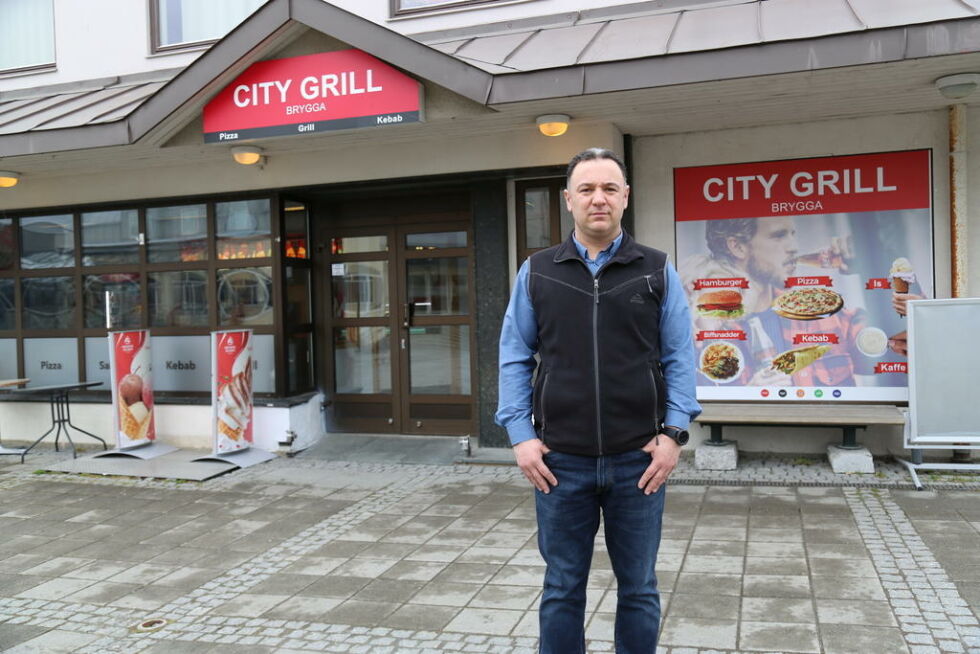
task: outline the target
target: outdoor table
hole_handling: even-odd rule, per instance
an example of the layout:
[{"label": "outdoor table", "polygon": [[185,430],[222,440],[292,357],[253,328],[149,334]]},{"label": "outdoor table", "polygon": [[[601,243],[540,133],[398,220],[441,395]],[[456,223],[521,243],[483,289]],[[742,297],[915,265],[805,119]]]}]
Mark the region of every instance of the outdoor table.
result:
[{"label": "outdoor table", "polygon": [[5,454],[19,455],[23,464],[27,453],[43,440],[51,433],[55,431],[55,450],[59,452],[59,441],[62,431],[72,447],[73,458],[77,458],[77,453],[69,432],[70,428],[94,438],[103,444],[104,450],[108,449],[105,441],[101,438],[72,424],[70,419],[69,392],[86,389],[101,385],[102,382],[93,381],[31,387],[17,388],[5,387],[0,389],[1,393],[13,395],[47,395],[49,399],[52,423],[49,429],[26,448],[8,448],[0,447],[0,455]]},{"label": "outdoor table", "polygon": [[3,388],[21,385],[28,383],[31,380],[28,378],[23,378],[19,379],[0,380],[0,388]]}]

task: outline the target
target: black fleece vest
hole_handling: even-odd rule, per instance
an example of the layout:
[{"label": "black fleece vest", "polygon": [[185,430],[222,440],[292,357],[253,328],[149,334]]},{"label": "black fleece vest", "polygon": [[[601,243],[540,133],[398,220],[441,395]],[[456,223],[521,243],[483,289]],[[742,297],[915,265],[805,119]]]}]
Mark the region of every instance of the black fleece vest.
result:
[{"label": "black fleece vest", "polygon": [[536,253],[530,257],[529,295],[537,318],[540,362],[533,391],[533,413],[536,431],[548,447],[560,452],[592,456],[619,453],[643,447],[660,428],[666,409],[666,391],[660,364],[660,319],[665,290],[666,253],[639,245],[626,232],[614,257],[602,267],[595,278],[580,256],[571,237],[561,244]]}]

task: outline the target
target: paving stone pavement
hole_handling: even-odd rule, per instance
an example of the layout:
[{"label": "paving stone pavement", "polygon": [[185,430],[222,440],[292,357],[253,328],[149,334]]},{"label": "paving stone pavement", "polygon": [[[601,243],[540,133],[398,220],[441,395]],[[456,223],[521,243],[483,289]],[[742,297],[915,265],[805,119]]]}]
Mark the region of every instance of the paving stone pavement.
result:
[{"label": "paving stone pavement", "polygon": [[[536,550],[533,496],[514,466],[324,461],[313,457],[284,458],[200,483],[35,473],[39,465],[64,456],[47,451],[19,466],[13,457],[0,463],[0,650],[10,652],[147,653],[384,652],[534,652],[543,564]],[[926,492],[912,491],[900,467],[878,461],[876,476],[837,476],[823,463],[803,457],[744,457],[738,472],[704,473],[683,462],[669,488],[659,572],[664,608],[660,654],[795,652],[874,654],[980,653],[980,507],[975,476],[935,476]],[[588,652],[611,652],[616,585],[600,538],[588,591]],[[152,618],[167,621],[142,631],[137,626]]]}]

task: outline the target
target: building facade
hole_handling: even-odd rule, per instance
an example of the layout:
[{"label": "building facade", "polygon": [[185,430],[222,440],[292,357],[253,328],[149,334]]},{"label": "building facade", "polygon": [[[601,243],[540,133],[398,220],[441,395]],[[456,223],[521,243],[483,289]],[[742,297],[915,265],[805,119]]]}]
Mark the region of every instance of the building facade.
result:
[{"label": "building facade", "polygon": [[[617,4],[567,0],[479,1],[225,0],[221,2],[17,0],[0,7],[10,46],[0,46],[0,170],[15,174],[17,185],[0,189],[0,378],[29,377],[36,383],[107,379],[107,327],[151,329],[158,434],[175,445],[205,447],[210,437],[209,332],[247,326],[255,333],[256,444],[267,449],[302,447],[328,430],[475,436],[483,446],[506,446],[506,435],[495,425],[497,336],[515,270],[529,253],[563,239],[572,224],[561,200],[564,162],[586,146],[608,147],[624,154],[631,169],[632,202],[625,223],[641,242],[677,253],[675,170],[682,168],[918,150],[928,150],[933,279],[927,294],[942,297],[977,295],[980,273],[968,260],[980,256],[979,199],[968,191],[980,177],[980,162],[968,156],[980,134],[971,93],[980,64],[980,2],[954,0],[925,3],[878,0],[687,0]],[[26,439],[48,407],[27,401],[0,403],[1,434]],[[827,438],[775,431],[742,444],[750,450],[821,451]],[[97,432],[111,424],[106,390],[76,395],[75,421]],[[383,66],[394,83],[418,90],[419,106],[407,112],[369,97]],[[900,433],[881,427],[864,441],[881,453],[900,445]],[[551,138],[537,130],[538,116],[569,116],[568,132]],[[224,96],[257,123],[221,123]],[[341,118],[319,116],[359,94],[366,104]],[[308,83],[303,62],[344,61]],[[258,158],[252,166],[235,162],[238,153]],[[12,38],[30,34],[29,47]]]}]

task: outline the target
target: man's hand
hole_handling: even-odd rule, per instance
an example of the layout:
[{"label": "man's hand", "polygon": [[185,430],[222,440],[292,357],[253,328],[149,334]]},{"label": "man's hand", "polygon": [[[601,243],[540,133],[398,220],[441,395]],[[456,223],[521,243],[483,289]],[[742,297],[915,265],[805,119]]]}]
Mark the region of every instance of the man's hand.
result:
[{"label": "man's hand", "polygon": [[907,316],[907,302],[913,300],[919,300],[924,299],[924,296],[916,294],[906,293],[901,293],[893,292],[892,303],[894,310],[901,316]]},{"label": "man's hand", "polygon": [[644,472],[639,481],[638,486],[648,495],[656,492],[667,479],[677,464],[680,455],[681,447],[672,439],[664,435],[660,435],[655,437],[642,449],[650,454],[652,458],[652,462]]},{"label": "man's hand", "polygon": [[539,438],[532,438],[513,446],[515,457],[518,465],[526,477],[535,488],[546,494],[550,492],[551,487],[557,485],[558,481],[543,461],[543,455],[551,451]]},{"label": "man's hand", "polygon": [[907,356],[908,354],[907,331],[903,331],[891,336],[888,340],[888,347],[896,353],[903,356]]}]

